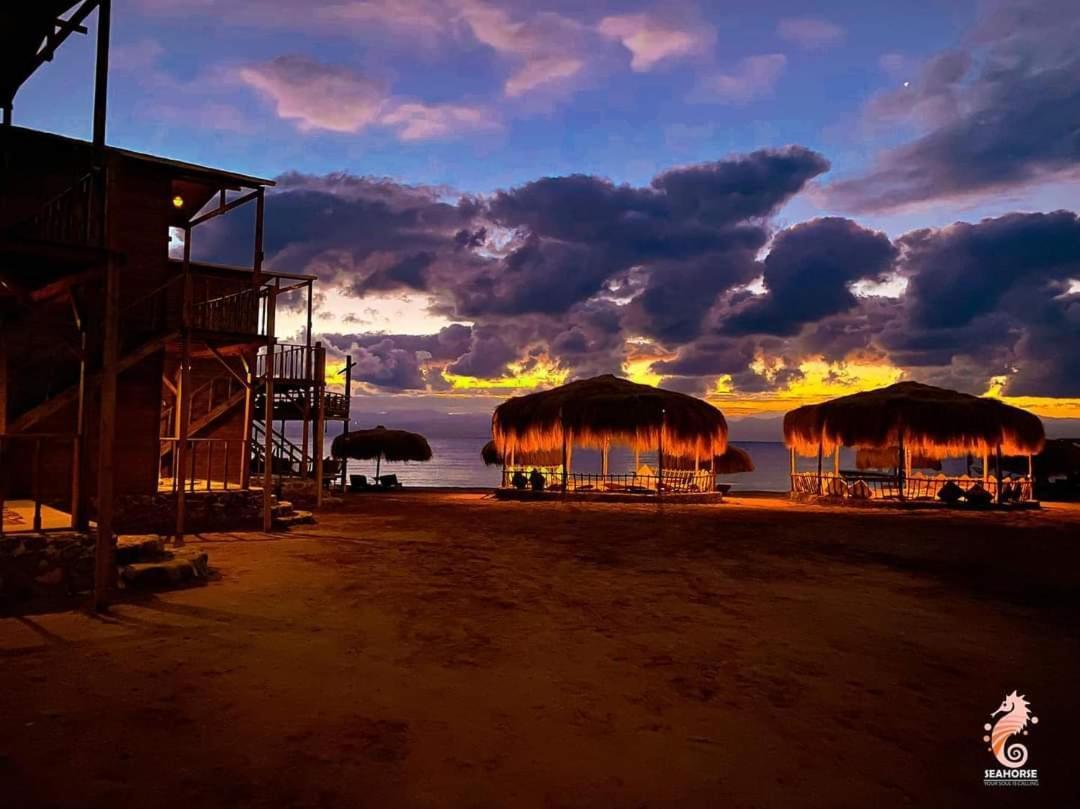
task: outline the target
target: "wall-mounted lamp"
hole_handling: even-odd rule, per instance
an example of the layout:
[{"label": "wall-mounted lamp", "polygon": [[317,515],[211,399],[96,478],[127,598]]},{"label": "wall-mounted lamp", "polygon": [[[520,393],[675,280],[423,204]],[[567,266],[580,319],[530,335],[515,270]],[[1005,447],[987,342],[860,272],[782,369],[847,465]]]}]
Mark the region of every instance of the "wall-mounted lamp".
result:
[{"label": "wall-mounted lamp", "polygon": [[182,196],[177,195],[172,198],[172,204],[174,208],[179,209],[183,208],[184,204],[184,200]]}]

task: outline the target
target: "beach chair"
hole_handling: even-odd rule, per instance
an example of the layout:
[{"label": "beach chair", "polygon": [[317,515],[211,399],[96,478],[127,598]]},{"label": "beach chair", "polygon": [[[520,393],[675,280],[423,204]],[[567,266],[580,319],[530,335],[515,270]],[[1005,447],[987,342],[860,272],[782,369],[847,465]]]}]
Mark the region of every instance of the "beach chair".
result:
[{"label": "beach chair", "polygon": [[324,489],[331,490],[340,478],[344,463],[344,459],[325,458],[323,464],[323,477],[322,484]]},{"label": "beach chair", "polygon": [[371,488],[365,475],[354,474],[349,476],[349,488],[351,492],[357,492],[366,491]]},{"label": "beach chair", "polygon": [[395,474],[388,474],[382,476],[377,479],[380,486],[385,489],[401,488],[402,485]]},{"label": "beach chair", "polygon": [[861,479],[854,482],[849,488],[849,495],[852,499],[861,500],[869,500],[874,497],[874,493],[870,485]]}]

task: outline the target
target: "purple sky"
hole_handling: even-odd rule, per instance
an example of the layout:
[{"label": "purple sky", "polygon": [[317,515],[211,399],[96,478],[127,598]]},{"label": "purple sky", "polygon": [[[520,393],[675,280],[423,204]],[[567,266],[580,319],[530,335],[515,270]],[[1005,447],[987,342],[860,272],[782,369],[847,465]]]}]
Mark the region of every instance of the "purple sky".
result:
[{"label": "purple sky", "polygon": [[[563,378],[612,371],[719,398],[761,402],[750,410],[782,410],[787,401],[903,377],[1014,396],[1080,400],[1080,224],[1074,214],[1080,158],[1080,5],[1073,0],[858,2],[490,2],[486,0],[115,0],[109,136],[112,144],[281,179],[267,209],[272,266],[321,276],[318,331],[334,348],[360,357],[360,393],[379,401],[482,409],[490,397]],[[93,36],[72,40],[16,99],[15,123],[87,137]],[[225,226],[196,249],[227,258],[231,231]]]}]

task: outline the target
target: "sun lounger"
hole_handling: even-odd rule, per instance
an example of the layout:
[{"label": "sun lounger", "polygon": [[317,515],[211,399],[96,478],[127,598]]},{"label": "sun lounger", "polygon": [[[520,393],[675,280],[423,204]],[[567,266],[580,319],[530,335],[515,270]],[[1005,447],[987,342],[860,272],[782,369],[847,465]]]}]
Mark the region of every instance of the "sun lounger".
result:
[{"label": "sun lounger", "polygon": [[386,489],[401,488],[402,485],[395,474],[387,474],[389,475],[384,475],[378,478],[378,482],[381,487]]},{"label": "sun lounger", "polygon": [[353,492],[367,491],[371,488],[365,475],[349,475],[350,485],[350,491]]}]

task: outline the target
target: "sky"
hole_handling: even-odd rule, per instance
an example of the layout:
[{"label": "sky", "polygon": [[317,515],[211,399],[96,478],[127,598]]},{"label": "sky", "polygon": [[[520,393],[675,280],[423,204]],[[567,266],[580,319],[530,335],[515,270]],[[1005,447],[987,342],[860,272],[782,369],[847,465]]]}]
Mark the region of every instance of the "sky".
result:
[{"label": "sky", "polygon": [[[267,206],[268,266],[320,277],[314,334],[328,346],[333,372],[347,352],[358,361],[355,393],[380,409],[483,413],[504,397],[595,374],[612,373],[708,397],[734,418],[781,413],[794,405],[907,379],[1003,397],[1049,417],[1080,418],[1080,50],[1080,5],[1073,0],[913,0],[907,3],[823,2],[595,2],[459,0],[114,0],[108,140],[114,145],[277,179]],[[93,34],[74,38],[20,91],[14,122],[78,137],[89,136]],[[239,214],[214,223],[192,246],[197,256],[242,260],[250,242],[250,223]],[[279,321],[294,338],[304,327],[299,308]]]}]

